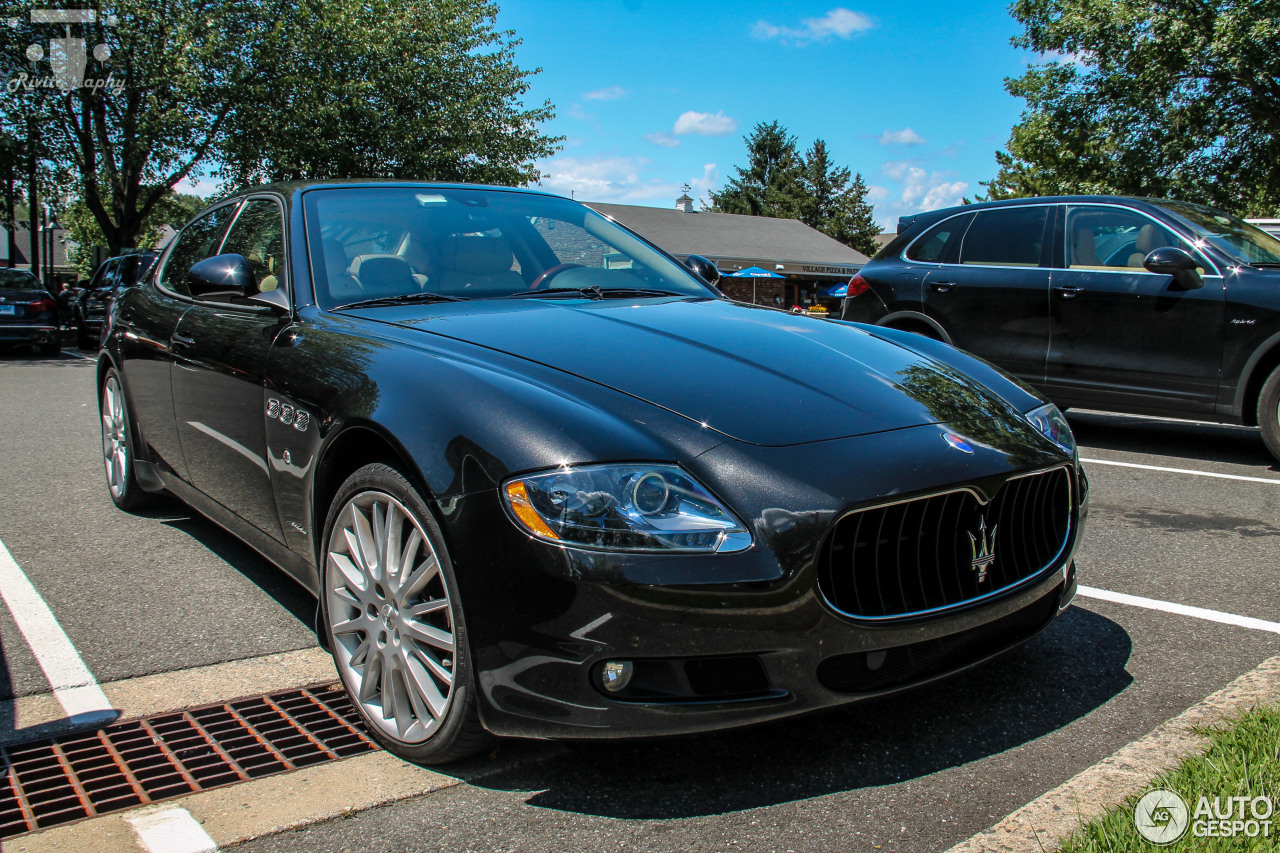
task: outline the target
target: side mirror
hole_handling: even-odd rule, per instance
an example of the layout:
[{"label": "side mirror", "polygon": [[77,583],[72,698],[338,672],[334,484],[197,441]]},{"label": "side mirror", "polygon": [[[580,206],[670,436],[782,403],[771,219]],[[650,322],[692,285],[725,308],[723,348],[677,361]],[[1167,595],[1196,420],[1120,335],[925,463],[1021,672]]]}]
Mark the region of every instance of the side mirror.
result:
[{"label": "side mirror", "polygon": [[192,266],[187,276],[187,285],[194,298],[224,301],[233,297],[245,297],[248,293],[256,291],[256,280],[249,263],[243,256],[236,254],[224,254],[200,260]]},{"label": "side mirror", "polygon": [[1144,258],[1143,267],[1153,273],[1172,276],[1181,288],[1188,290],[1201,288],[1205,284],[1197,270],[1197,264],[1193,257],[1183,249],[1175,247],[1160,247],[1152,251]]},{"label": "side mirror", "polygon": [[686,266],[706,282],[712,285],[716,285],[720,277],[719,269],[708,259],[700,255],[689,255],[684,262]]}]

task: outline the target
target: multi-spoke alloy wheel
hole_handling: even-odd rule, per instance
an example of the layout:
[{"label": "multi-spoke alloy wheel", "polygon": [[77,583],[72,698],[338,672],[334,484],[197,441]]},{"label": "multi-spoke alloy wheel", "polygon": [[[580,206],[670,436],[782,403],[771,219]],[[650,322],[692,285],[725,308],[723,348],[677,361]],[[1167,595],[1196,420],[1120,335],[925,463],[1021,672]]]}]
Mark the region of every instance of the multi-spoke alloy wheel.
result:
[{"label": "multi-spoke alloy wheel", "polygon": [[370,465],[356,472],[338,493],[325,537],[324,614],[341,680],[382,743],[409,760],[441,762],[471,754],[488,740],[478,723],[461,634],[453,581],[441,540],[416,493],[399,472],[385,465]]},{"label": "multi-spoke alloy wheel", "polygon": [[110,369],[103,384],[101,404],[101,425],[105,473],[110,494],[115,504],[123,509],[134,509],[142,505],[148,496],[139,488],[134,475],[133,452],[130,437],[131,424],[119,376],[114,369]]}]

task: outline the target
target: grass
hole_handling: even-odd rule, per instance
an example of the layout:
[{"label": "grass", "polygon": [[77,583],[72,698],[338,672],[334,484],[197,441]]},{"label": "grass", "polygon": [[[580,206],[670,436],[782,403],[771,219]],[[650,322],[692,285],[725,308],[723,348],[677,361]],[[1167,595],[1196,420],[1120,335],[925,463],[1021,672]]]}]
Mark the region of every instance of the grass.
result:
[{"label": "grass", "polygon": [[[1129,851],[1194,851],[1198,853],[1280,851],[1280,707],[1254,708],[1230,725],[1197,731],[1211,740],[1206,754],[1191,758],[1175,769],[1157,778],[1144,790],[1091,823],[1084,825],[1069,837],[1060,849],[1064,853],[1125,853]],[[1272,821],[1269,837],[1195,837],[1196,810],[1202,796],[1207,797],[1210,805],[1218,798],[1222,809],[1228,808],[1227,797],[1269,797],[1276,811],[1268,819]],[[1180,794],[1188,808],[1188,830],[1177,842],[1164,846],[1158,846],[1144,839],[1137,830],[1134,820],[1134,808],[1144,794],[1160,787]],[[1244,820],[1251,820],[1250,805],[1244,805]],[[1233,805],[1232,819],[1238,818],[1239,805]],[[1266,805],[1259,802],[1259,809],[1265,813]]]}]

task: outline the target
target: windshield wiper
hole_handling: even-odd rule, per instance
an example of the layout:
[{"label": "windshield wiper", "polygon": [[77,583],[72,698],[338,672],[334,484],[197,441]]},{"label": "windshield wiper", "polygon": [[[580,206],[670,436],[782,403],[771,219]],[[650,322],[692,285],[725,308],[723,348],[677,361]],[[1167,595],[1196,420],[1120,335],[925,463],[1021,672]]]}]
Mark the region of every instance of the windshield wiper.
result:
[{"label": "windshield wiper", "polygon": [[420,303],[468,301],[466,297],[448,295],[429,292],[420,292],[394,296],[380,297],[362,300],[337,306],[333,310],[386,306]]},{"label": "windshield wiper", "polygon": [[525,291],[494,298],[537,298],[547,296],[558,296],[562,295],[581,296],[596,300],[615,298],[640,297],[675,296],[683,295],[671,291],[652,289],[630,288],[617,288],[603,289],[598,286],[591,286],[582,288],[552,288],[544,290]]}]

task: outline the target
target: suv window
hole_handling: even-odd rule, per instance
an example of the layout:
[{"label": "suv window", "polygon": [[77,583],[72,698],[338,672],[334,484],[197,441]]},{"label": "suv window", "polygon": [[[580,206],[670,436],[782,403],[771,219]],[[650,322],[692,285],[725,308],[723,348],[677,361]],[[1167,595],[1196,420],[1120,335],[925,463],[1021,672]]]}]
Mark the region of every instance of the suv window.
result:
[{"label": "suv window", "polygon": [[923,262],[944,262],[948,254],[948,248],[957,241],[973,218],[973,214],[954,216],[938,224],[912,243],[906,254],[906,259]]},{"label": "suv window", "polygon": [[212,210],[187,225],[174,239],[174,245],[157,280],[158,285],[175,293],[190,296],[186,281],[187,274],[195,263],[210,255],[228,219],[236,208],[237,204],[231,203]]},{"label": "suv window", "polygon": [[1050,207],[1046,205],[993,209],[978,212],[975,221],[964,236],[960,251],[959,264],[1029,267],[1037,267],[1040,263],[1046,217]]},{"label": "suv window", "polygon": [[279,287],[284,265],[283,246],[283,219],[281,207],[272,199],[250,199],[245,204],[224,240],[221,252],[238,254],[246,258],[254,274],[257,292],[270,291]]},{"label": "suv window", "polygon": [[1150,251],[1167,246],[1180,246],[1181,242],[1169,229],[1133,211],[1115,207],[1091,206],[1074,206],[1068,208],[1065,237],[1066,262],[1069,269],[1143,269],[1143,260]]}]

